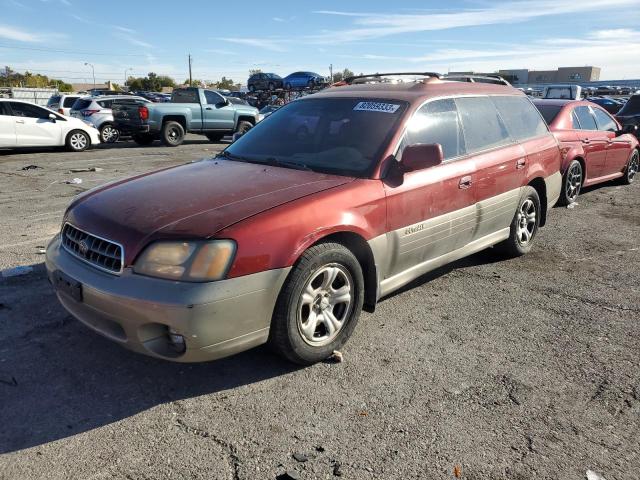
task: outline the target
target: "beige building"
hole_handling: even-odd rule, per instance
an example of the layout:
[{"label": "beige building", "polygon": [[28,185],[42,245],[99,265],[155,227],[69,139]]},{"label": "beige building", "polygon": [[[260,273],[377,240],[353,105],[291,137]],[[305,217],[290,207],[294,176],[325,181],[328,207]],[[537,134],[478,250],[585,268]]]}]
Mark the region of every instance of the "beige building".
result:
[{"label": "beige building", "polygon": [[587,66],[583,67],[562,67],[558,68],[556,81],[560,83],[587,82],[598,81],[600,78],[601,69],[598,67]]}]

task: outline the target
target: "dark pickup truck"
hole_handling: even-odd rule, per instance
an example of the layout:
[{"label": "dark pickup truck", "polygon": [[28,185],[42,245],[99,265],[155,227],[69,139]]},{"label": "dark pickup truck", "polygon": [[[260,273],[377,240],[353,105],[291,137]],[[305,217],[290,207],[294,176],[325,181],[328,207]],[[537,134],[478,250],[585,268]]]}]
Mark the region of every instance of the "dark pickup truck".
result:
[{"label": "dark pickup truck", "polygon": [[248,105],[234,104],[216,91],[197,88],[182,88],[174,90],[169,103],[146,103],[133,99],[123,99],[113,103],[112,108],[115,127],[124,135],[130,134],[136,143],[146,145],[158,139],[168,146],[177,146],[183,143],[186,132],[204,135],[211,141],[219,141],[226,135],[237,133],[244,133],[257,123],[259,116],[258,110]]}]

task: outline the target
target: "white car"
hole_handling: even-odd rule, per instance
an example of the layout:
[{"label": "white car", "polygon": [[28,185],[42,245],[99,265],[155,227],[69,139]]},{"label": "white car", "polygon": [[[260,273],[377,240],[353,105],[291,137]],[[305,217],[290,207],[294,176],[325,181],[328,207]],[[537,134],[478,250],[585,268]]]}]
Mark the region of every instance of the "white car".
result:
[{"label": "white car", "polygon": [[55,95],[49,98],[46,106],[51,109],[63,115],[68,116],[70,115],[70,111],[76,100],[82,97],[82,95],[76,95],[58,94],[60,95]]},{"label": "white car", "polygon": [[71,151],[82,151],[93,145],[100,144],[99,131],[92,126],[81,120],[61,115],[50,109],[27,102],[13,99],[0,99],[0,148],[6,148],[60,146],[65,146]]}]

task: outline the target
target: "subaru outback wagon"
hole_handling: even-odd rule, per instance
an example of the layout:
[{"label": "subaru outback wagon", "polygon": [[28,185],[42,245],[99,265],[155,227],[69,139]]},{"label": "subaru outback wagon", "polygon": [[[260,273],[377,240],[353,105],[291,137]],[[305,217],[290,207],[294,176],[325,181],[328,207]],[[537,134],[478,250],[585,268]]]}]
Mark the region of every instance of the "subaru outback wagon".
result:
[{"label": "subaru outback wagon", "polygon": [[529,252],[548,212],[561,194],[560,153],[557,142],[528,98],[516,89],[499,85],[442,81],[434,76],[400,84],[368,84],[332,89],[288,103],[236,141],[215,158],[149,173],[97,188],[74,199],[64,215],[61,233],[47,246],[47,273],[63,306],[84,324],[125,347],[156,357],[183,362],[213,360],[265,343],[290,360],[304,365],[323,360],[346,342],[355,328],[362,310],[373,311],[378,300],[423,274],[455,260],[495,245],[509,257]]}]

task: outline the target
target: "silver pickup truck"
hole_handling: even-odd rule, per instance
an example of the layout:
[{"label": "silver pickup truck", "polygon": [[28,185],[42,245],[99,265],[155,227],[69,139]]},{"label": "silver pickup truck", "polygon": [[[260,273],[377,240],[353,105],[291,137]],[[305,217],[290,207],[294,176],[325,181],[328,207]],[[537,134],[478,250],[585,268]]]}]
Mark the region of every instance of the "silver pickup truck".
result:
[{"label": "silver pickup truck", "polygon": [[182,88],[174,90],[169,103],[143,103],[134,99],[122,99],[112,105],[115,126],[123,134],[129,134],[137,144],[146,145],[158,139],[168,146],[177,146],[183,143],[186,132],[204,135],[211,141],[219,141],[226,135],[237,133],[244,133],[257,123],[259,116],[258,109],[247,105],[234,104],[217,92],[199,88]]}]

